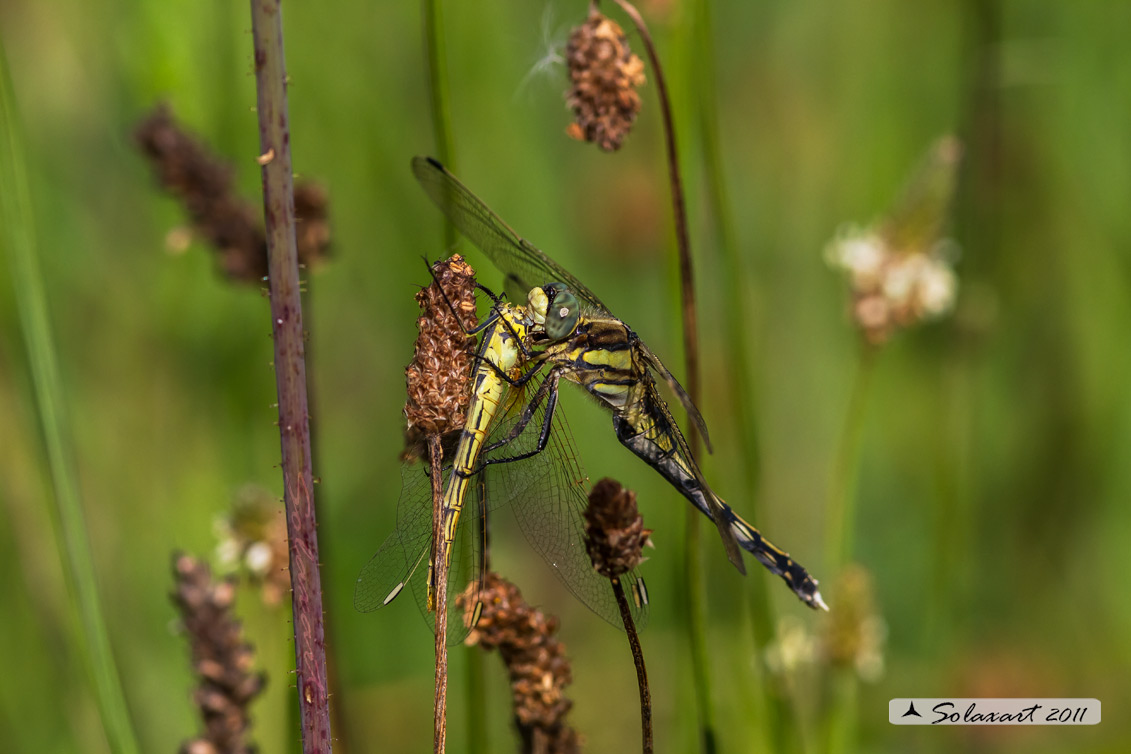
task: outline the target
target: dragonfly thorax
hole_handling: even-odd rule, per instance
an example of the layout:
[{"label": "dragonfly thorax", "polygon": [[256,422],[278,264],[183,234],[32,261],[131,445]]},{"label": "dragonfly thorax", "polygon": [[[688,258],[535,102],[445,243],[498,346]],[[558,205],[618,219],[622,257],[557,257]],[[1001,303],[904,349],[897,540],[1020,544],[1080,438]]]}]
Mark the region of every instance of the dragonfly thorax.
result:
[{"label": "dragonfly thorax", "polygon": [[564,283],[554,282],[540,287],[532,288],[528,294],[528,309],[534,322],[542,326],[548,337],[554,341],[560,341],[568,337],[576,330],[580,315],[580,305],[577,298]]}]

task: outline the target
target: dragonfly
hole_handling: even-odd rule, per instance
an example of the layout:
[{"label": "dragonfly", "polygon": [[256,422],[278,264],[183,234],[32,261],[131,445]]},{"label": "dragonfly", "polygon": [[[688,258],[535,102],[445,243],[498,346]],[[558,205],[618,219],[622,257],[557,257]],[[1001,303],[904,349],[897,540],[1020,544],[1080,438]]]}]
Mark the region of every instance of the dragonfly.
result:
[{"label": "dragonfly", "polygon": [[[621,626],[619,608],[607,580],[595,573],[588,558],[583,540],[586,477],[581,471],[565,419],[552,405],[556,398],[540,385],[527,401],[535,375],[526,373],[534,323],[525,307],[511,305],[494,298],[491,313],[471,334],[481,333],[466,419],[455,446],[444,461],[442,515],[443,542],[439,552],[449,572],[449,643],[459,642],[478,621],[480,605],[464,613],[454,597],[468,586],[481,584],[487,568],[487,537],[490,512],[509,505],[530,545],[544,558],[560,581],[585,605],[613,625]],[[365,613],[390,605],[408,584],[425,616],[434,615],[437,563],[431,562],[433,528],[430,476],[422,464],[407,462],[402,470],[402,489],[395,528],[361,572],[355,586],[355,609]],[[620,578],[632,599],[631,609],[638,624],[646,620],[648,596],[644,580],[633,571]],[[462,513],[467,506],[476,513],[469,525],[459,526]],[[539,421],[521,420],[536,415]]]},{"label": "dragonfly", "polygon": [[[427,195],[463,235],[479,248],[504,274],[504,292],[513,300],[525,300],[527,312],[532,319],[530,369],[550,368],[542,387],[555,396],[560,378],[581,386],[611,412],[616,439],[656,471],[716,525],[730,562],[742,573],[746,573],[739,547],[748,552],[785,583],[808,606],[827,610],[816,580],[786,552],[775,546],[712,491],[657,386],[655,374],[669,386],[711,449],[705,423],[694,402],[659,358],[624,321],[616,317],[580,280],[518,234],[434,158],[415,157],[411,169]],[[535,448],[550,442],[544,430]],[[519,423],[532,420],[533,410],[519,417]],[[557,398],[547,398],[547,404],[553,408]]]}]

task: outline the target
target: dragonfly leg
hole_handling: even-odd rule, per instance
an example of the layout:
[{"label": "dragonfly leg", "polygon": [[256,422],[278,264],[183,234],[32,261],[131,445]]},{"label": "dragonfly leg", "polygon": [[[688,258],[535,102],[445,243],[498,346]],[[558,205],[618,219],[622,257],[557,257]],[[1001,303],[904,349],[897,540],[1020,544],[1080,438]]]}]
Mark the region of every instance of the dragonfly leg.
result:
[{"label": "dragonfly leg", "polygon": [[543,399],[547,399],[541,431],[534,449],[510,457],[489,458],[483,461],[477,471],[495,463],[507,463],[526,459],[536,455],[544,450],[549,440],[553,418],[558,398],[558,385],[561,371],[554,368],[546,377],[516,423],[507,435],[484,449],[484,455],[488,452],[503,446],[517,439],[526,429]]},{"label": "dragonfly leg", "polygon": [[512,387],[522,387],[536,375],[537,375],[546,362],[542,360],[527,360],[532,362],[531,368],[521,376],[517,378],[513,378],[503,369],[494,362],[481,354],[476,354],[475,359],[478,363],[484,363],[488,365],[497,377]]}]

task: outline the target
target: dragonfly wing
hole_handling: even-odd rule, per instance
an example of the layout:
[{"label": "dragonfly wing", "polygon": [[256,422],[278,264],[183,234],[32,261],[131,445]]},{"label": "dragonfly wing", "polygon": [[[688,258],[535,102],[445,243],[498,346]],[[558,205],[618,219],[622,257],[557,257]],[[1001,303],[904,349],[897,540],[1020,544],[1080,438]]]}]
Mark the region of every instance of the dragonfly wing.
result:
[{"label": "dragonfly wing", "polygon": [[666,403],[659,394],[653,381],[649,379],[647,392],[644,402],[657,432],[668,438],[677,453],[681,454],[692,471],[698,484],[703,488],[711,519],[715,522],[729,560],[741,573],[746,574],[740,547],[720,499],[710,488],[703,476],[696,461]]},{"label": "dragonfly wing", "polygon": [[402,490],[398,505],[398,519],[395,529],[361,571],[355,585],[354,604],[359,612],[370,612],[390,604],[422,567],[426,570],[431,537],[431,487],[425,464],[406,462],[402,467]]},{"label": "dragonfly wing", "polygon": [[[485,568],[483,542],[486,513],[479,503],[478,485],[470,483],[464,501],[464,509],[456,529],[446,590],[447,614],[447,645],[460,644],[471,630],[464,616],[474,614],[478,600],[479,588]],[[432,631],[436,631],[435,618],[437,614],[429,609],[428,568],[426,563],[418,569],[418,575],[410,580],[412,592],[417,605]],[[431,525],[431,504],[429,500],[429,528]]]},{"label": "dragonfly wing", "polygon": [[710,437],[703,417],[687,392],[654,352],[638,339],[637,345],[647,364],[660,375],[686,410],[689,417],[703,439],[708,452],[713,452]]},{"label": "dragonfly wing", "polygon": [[[504,497],[503,504],[509,504],[527,540],[548,564],[555,575],[574,596],[599,616],[615,626],[622,627],[618,606],[609,581],[594,570],[586,550],[584,539],[585,522],[582,514],[587,504],[588,479],[580,468],[570,432],[559,404],[554,413],[546,446],[542,452],[520,462],[492,464],[491,494]],[[542,428],[545,414],[544,405],[539,407],[526,430],[511,443],[495,451],[508,457],[535,449]],[[634,571],[620,577],[627,594],[632,595],[629,606],[638,625],[645,623],[647,616],[647,592],[642,578]]]},{"label": "dragonfly wing", "polygon": [[[425,463],[406,462],[402,467],[402,491],[398,504],[397,526],[362,570],[355,585],[354,605],[359,612],[371,612],[392,603],[408,587],[430,628],[435,631],[435,615],[428,610],[427,599],[432,536],[432,505],[431,482]],[[470,485],[463,516],[457,530],[448,582],[448,644],[460,643],[469,631],[463,620],[463,609],[457,598],[467,587],[470,582],[478,580],[482,566],[482,533],[479,498],[474,485]],[[444,487],[451,475],[445,470]],[[471,601],[473,606],[476,598],[473,593]]]},{"label": "dragonfly wing", "polygon": [[562,282],[591,308],[608,313],[607,307],[579,280],[518,234],[434,158],[418,156],[412,159],[413,172],[423,189],[460,232],[491,259],[492,263],[505,274],[504,290],[516,303],[524,303],[530,289],[552,282]]}]

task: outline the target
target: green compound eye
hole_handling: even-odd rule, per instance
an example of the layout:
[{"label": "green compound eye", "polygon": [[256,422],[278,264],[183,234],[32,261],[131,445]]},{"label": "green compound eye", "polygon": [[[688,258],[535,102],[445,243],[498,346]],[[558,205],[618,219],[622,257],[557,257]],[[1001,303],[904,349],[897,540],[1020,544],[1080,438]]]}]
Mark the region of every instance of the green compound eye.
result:
[{"label": "green compound eye", "polygon": [[571,293],[563,283],[552,283],[542,287],[549,299],[546,311],[544,328],[548,336],[554,341],[565,339],[573,333],[578,324],[580,313],[579,303],[575,295]]}]

